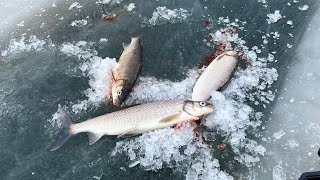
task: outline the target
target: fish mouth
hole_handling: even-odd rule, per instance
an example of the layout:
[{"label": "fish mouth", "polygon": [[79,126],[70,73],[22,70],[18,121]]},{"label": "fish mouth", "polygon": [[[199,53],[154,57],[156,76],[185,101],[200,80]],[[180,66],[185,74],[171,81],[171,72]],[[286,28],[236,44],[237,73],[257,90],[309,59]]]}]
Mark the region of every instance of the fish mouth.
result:
[{"label": "fish mouth", "polygon": [[213,112],[215,108],[214,105],[210,105],[212,104],[208,105],[208,114]]},{"label": "fish mouth", "polygon": [[113,101],[113,105],[118,106],[120,106],[121,102],[119,100],[115,99]]}]

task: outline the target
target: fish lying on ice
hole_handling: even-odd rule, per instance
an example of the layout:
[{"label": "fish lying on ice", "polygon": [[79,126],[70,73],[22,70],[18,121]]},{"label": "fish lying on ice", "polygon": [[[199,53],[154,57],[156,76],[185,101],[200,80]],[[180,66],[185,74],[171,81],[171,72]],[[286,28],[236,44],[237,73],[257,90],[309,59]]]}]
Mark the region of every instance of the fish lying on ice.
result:
[{"label": "fish lying on ice", "polygon": [[89,143],[90,145],[94,143],[104,135],[117,135],[120,137],[128,137],[143,133],[148,131],[172,126],[176,123],[194,120],[198,120],[202,116],[213,112],[214,108],[212,104],[202,101],[201,102],[195,101],[170,100],[172,101],[160,101],[139,105],[93,118],[80,123],[73,124],[69,115],[60,107],[59,107],[58,111],[64,127],[62,134],[52,146],[51,151],[53,151],[59,148],[73,135],[83,132],[87,132],[89,137]]},{"label": "fish lying on ice", "polygon": [[112,93],[113,105],[118,106],[126,99],[130,92],[137,78],[141,68],[142,64],[141,56],[141,52],[140,37],[132,37],[131,39],[131,43],[127,45],[124,45],[124,50],[120,57],[118,62],[116,66],[112,69],[113,79],[112,89]]},{"label": "fish lying on ice", "polygon": [[228,51],[216,57],[203,72],[197,81],[193,89],[192,96],[192,100],[195,101],[207,101],[210,97],[212,92],[217,90],[219,89],[227,83],[230,79],[234,71],[238,64],[237,52],[233,51]]}]

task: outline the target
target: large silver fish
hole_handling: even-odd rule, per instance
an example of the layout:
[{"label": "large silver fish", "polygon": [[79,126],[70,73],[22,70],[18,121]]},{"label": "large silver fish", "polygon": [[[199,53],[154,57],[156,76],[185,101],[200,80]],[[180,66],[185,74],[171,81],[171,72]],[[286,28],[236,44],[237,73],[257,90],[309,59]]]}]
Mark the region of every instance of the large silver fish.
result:
[{"label": "large silver fish", "polygon": [[140,71],[142,65],[141,54],[141,49],[139,37],[132,37],[131,39],[131,43],[127,45],[124,45],[124,50],[120,57],[118,62],[116,66],[112,69],[113,78],[112,93],[113,105],[118,106],[126,99],[130,92],[137,78]]},{"label": "large silver fish", "polygon": [[210,97],[212,92],[217,90],[221,88],[230,80],[231,76],[233,73],[238,64],[237,52],[233,51],[229,51],[220,55],[213,60],[200,76],[195,85],[193,89],[192,96],[192,100],[197,101],[207,101]]},{"label": "large silver fish", "polygon": [[94,143],[105,135],[117,135],[121,137],[126,137],[135,135],[152,130],[168,127],[180,122],[195,120],[202,116],[213,112],[214,106],[206,102],[173,100],[169,101],[160,101],[139,105],[93,118],[77,124],[73,124],[69,115],[59,106],[58,112],[60,113],[60,117],[63,122],[64,128],[61,135],[53,145],[51,151],[58,149],[73,135],[84,132],[88,133],[90,145]]}]

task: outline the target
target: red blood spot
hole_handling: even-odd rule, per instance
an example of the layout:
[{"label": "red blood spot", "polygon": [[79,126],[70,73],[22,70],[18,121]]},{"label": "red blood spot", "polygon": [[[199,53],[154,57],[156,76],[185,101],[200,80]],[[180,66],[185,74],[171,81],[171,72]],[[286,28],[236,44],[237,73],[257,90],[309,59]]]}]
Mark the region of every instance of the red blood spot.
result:
[{"label": "red blood spot", "polygon": [[107,16],[103,17],[103,21],[107,22],[111,22],[116,21],[114,20],[118,17],[115,15],[111,16]]},{"label": "red blood spot", "polygon": [[204,27],[208,27],[210,25],[210,21],[209,20],[205,20],[203,25]]},{"label": "red blood spot", "polygon": [[200,140],[202,140],[202,132],[200,128],[199,129],[195,129],[195,139],[199,141]]},{"label": "red blood spot", "polygon": [[181,122],[177,124],[176,124],[174,128],[176,134],[180,134],[181,132],[181,127],[185,126],[188,122]]},{"label": "red blood spot", "polygon": [[198,117],[200,118],[198,119],[193,120],[196,121],[203,118],[205,115],[202,115]]},{"label": "red blood spot", "polygon": [[226,145],[227,144],[222,144],[224,143],[217,145],[217,148],[222,151],[225,149]]}]

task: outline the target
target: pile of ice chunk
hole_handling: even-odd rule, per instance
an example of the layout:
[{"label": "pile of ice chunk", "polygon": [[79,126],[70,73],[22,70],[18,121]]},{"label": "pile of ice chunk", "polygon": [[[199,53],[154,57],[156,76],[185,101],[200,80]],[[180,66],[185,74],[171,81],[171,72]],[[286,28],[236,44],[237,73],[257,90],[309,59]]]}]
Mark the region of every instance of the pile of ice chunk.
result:
[{"label": "pile of ice chunk", "polygon": [[186,171],[186,179],[233,179],[230,175],[220,170],[220,166],[218,160],[212,157],[212,149],[203,144],[199,141],[194,141],[194,137],[193,132],[194,126],[188,124],[183,126],[177,131],[171,128],[162,129],[147,133],[142,134],[140,137],[132,140],[121,141],[117,143],[116,147],[112,153],[114,155],[118,153],[124,152],[128,154],[130,161],[132,161],[131,167],[139,164],[149,170],[156,170],[165,167],[179,167]]},{"label": "pile of ice chunk", "polygon": [[110,96],[107,96],[111,90],[112,75],[111,72],[112,68],[116,65],[116,59],[107,57],[104,59],[98,56],[98,52],[90,48],[91,44],[85,41],[80,41],[75,43],[65,43],[61,45],[60,50],[63,53],[69,56],[76,56],[81,61],[80,70],[82,71],[83,75],[89,77],[89,83],[90,87],[84,92],[88,99],[82,101],[72,106],[72,111],[77,112],[87,109],[88,105],[93,105],[97,106],[104,102],[109,100]]},{"label": "pile of ice chunk", "polygon": [[160,100],[183,99],[190,98],[193,86],[195,82],[198,75],[197,71],[195,69],[191,69],[186,73],[187,77],[186,79],[180,82],[174,82],[167,80],[159,80],[153,77],[140,77],[137,84],[127,100],[126,100],[125,104],[129,105],[132,104],[142,103],[155,101]]}]

